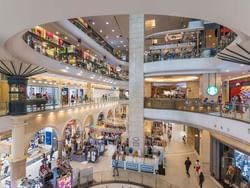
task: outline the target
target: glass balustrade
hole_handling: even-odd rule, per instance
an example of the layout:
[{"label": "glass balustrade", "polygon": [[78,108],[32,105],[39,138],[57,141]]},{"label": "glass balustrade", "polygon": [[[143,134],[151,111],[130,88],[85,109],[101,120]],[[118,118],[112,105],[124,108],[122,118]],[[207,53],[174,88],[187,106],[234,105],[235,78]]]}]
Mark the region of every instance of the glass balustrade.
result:
[{"label": "glass balustrade", "polygon": [[[29,99],[25,101],[27,110],[27,113],[35,112],[39,112],[53,110],[57,110],[75,107],[91,107],[95,105],[106,104],[119,101],[119,98],[117,97],[109,97],[105,98],[101,97],[103,98],[94,98],[85,100],[80,103],[81,102],[76,102],[72,103],[70,102],[67,104],[47,104],[47,101],[44,99]],[[0,102],[0,116],[8,115],[9,110],[8,106],[8,102]]]},{"label": "glass balustrade", "polygon": [[145,63],[150,62],[162,61],[171,60],[183,59],[198,58],[207,58],[216,56],[218,52],[222,51],[227,46],[236,39],[236,34],[232,32],[230,32],[226,35],[222,35],[211,44],[207,42],[210,35],[206,36],[203,35],[198,38],[200,39],[194,39],[190,38],[183,41],[170,41],[160,44],[152,44],[145,52],[144,57],[144,61]]},{"label": "glass balustrade", "polygon": [[51,58],[65,64],[66,65],[77,67],[80,69],[83,69],[88,71],[106,76],[113,79],[127,81],[128,79],[128,72],[124,71],[117,71],[109,64],[95,58],[94,59],[94,60],[81,51],[74,48],[73,48],[69,43],[67,47],[64,47],[53,42],[45,39],[29,31],[24,34],[23,38],[28,45],[33,49],[41,54]]},{"label": "glass balustrade", "polygon": [[216,102],[204,102],[198,99],[178,99],[158,98],[145,98],[144,103],[144,108],[161,109],[179,110],[184,111],[202,113],[228,118],[239,120],[243,121],[250,122],[250,106],[249,104],[237,103],[225,103],[221,104]]},{"label": "glass balustrade", "polygon": [[78,182],[79,186],[84,188],[91,187],[97,185],[104,184],[106,183],[105,187],[109,187],[108,183],[123,183],[132,184],[144,187],[155,188],[178,188],[178,187],[164,180],[164,176],[162,177],[159,175],[148,174],[139,172],[135,172],[127,170],[119,170],[119,176],[113,176],[113,172],[111,171],[105,171],[95,172],[92,174],[85,176],[81,176],[80,174],[80,179]]}]

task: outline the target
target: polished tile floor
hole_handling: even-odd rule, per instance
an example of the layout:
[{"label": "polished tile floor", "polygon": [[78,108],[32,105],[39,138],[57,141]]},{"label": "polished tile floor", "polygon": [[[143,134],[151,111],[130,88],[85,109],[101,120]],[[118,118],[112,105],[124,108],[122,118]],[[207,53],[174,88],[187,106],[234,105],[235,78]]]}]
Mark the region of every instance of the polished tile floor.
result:
[{"label": "polished tile floor", "polygon": [[[167,145],[166,152],[166,175],[161,177],[161,179],[177,186],[180,188],[199,188],[198,181],[198,177],[195,172],[193,168],[190,168],[191,176],[190,178],[186,176],[185,171],[184,162],[187,156],[189,156],[193,164],[197,158],[196,154],[192,148],[188,144],[184,144],[182,141],[183,132],[182,131],[182,125],[173,125],[172,141]],[[107,150],[104,155],[99,158],[98,162],[94,164],[92,163],[87,163],[71,162],[72,168],[78,168],[79,166],[84,167],[93,167],[94,172],[107,171],[112,171],[111,164],[111,157],[114,150],[114,146],[109,145]],[[42,162],[38,161],[33,164],[27,167],[27,175],[31,175],[32,178],[38,176],[38,170],[41,163]],[[221,187],[209,175],[205,175],[205,182],[203,188],[217,188]],[[4,181],[1,182],[1,187],[5,187],[4,185]]]}]

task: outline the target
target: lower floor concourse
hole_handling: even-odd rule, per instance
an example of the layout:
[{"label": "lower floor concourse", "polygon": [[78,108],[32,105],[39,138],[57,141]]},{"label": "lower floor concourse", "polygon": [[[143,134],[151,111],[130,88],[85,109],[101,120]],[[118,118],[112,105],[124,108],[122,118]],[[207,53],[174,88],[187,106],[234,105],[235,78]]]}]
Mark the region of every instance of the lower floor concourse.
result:
[{"label": "lower floor concourse", "polygon": [[[160,177],[165,181],[175,185],[180,188],[199,188],[198,181],[198,176],[195,171],[194,166],[195,162],[197,159],[197,155],[193,147],[188,144],[183,143],[182,137],[184,133],[183,130],[183,125],[177,124],[173,124],[172,135],[172,139],[167,145],[165,154],[166,158],[166,175]],[[110,145],[106,146],[107,151],[100,157],[96,163],[87,163],[72,161],[70,163],[74,170],[80,166],[83,168],[88,168],[93,167],[94,173],[106,171],[112,172],[111,162],[112,160],[112,155],[115,149],[115,145]],[[31,165],[26,168],[27,172],[27,176],[31,175],[34,179],[38,175],[39,167],[42,161],[37,161]],[[217,188],[222,187],[218,183],[213,180],[209,175],[205,174],[205,180],[203,188]],[[184,163],[187,157],[190,157],[192,164],[190,168],[190,172],[191,176],[188,178],[185,172],[185,168]],[[1,187],[5,187],[5,178],[1,183]],[[52,166],[54,166],[57,160],[52,159]],[[54,155],[55,158],[57,158],[57,151]],[[163,138],[168,138],[165,134]],[[119,170],[120,172],[124,170]]]}]

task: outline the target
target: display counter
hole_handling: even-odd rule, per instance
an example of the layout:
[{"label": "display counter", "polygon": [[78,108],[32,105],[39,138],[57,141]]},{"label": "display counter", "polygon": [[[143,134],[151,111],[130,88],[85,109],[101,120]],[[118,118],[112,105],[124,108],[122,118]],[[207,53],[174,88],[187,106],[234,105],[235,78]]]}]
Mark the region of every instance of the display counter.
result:
[{"label": "display counter", "polygon": [[[118,168],[126,169],[128,170],[132,170],[140,172],[144,172],[151,173],[155,174],[158,169],[159,159],[155,158],[156,159],[148,158],[134,157],[130,156],[126,156],[124,161],[120,160],[118,160]],[[112,160],[112,167],[114,167],[116,161],[114,160]]]}]

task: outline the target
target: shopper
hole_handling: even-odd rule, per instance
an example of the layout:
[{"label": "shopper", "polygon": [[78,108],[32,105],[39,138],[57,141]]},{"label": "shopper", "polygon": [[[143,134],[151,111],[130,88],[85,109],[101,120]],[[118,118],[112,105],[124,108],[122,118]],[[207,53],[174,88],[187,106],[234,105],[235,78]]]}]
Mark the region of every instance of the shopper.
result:
[{"label": "shopper", "polygon": [[187,158],[184,164],[185,164],[186,172],[186,173],[188,176],[189,178],[190,176],[189,170],[192,163],[189,158],[188,156]]},{"label": "shopper", "polygon": [[168,139],[170,143],[172,137],[171,132],[169,135],[168,133]]},{"label": "shopper", "polygon": [[195,168],[197,174],[199,174],[201,168],[200,163],[200,161],[198,160],[196,160],[194,168]]},{"label": "shopper", "polygon": [[184,144],[186,144],[186,137],[185,134],[182,138]]},{"label": "shopper", "polygon": [[115,173],[116,171],[116,175],[119,176],[118,163],[119,157],[119,153],[116,151],[115,151],[112,156],[112,159],[114,163],[113,172],[113,176],[115,176]]},{"label": "shopper", "polygon": [[202,171],[201,173],[200,171],[199,178],[199,184],[200,188],[202,188],[202,186],[205,180],[205,178]]},{"label": "shopper", "polygon": [[54,148],[52,147],[51,146],[50,157],[50,161],[52,161],[54,152]]}]

